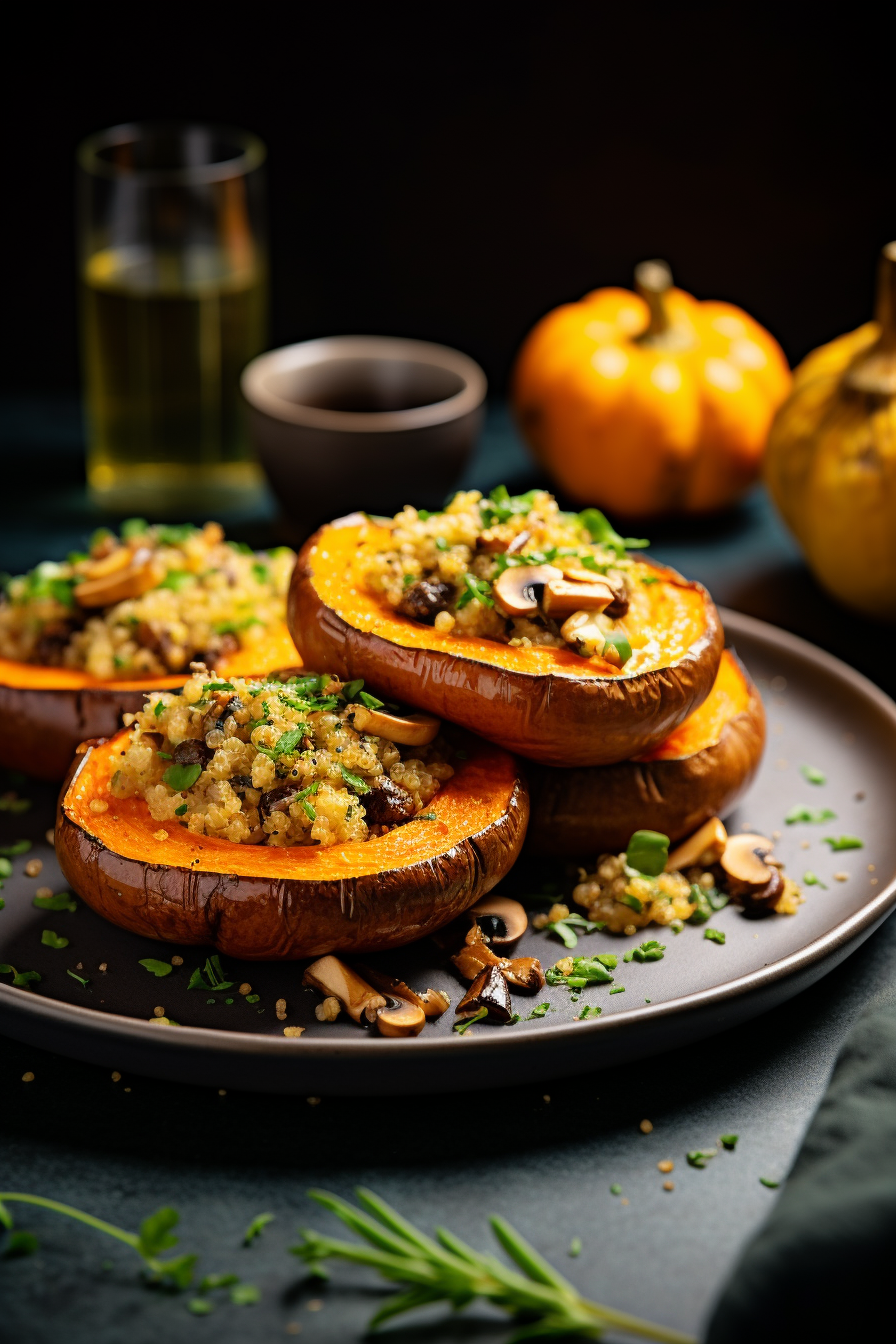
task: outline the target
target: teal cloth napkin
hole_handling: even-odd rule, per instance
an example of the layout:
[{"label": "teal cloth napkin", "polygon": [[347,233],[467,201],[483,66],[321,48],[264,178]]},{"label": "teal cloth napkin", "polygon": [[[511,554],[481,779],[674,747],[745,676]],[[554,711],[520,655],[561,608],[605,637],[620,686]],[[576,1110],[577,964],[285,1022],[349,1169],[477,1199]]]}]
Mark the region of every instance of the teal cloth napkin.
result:
[{"label": "teal cloth napkin", "polygon": [[746,1249],[718,1303],[708,1329],[706,1344],[795,1344],[802,1340],[825,1340],[841,1334],[854,1341],[882,1340],[893,1327],[881,1324],[889,1318],[896,1248],[896,1008],[888,1007],[861,1018],[843,1048],[827,1092],[811,1124],[787,1184],[767,1222]]}]

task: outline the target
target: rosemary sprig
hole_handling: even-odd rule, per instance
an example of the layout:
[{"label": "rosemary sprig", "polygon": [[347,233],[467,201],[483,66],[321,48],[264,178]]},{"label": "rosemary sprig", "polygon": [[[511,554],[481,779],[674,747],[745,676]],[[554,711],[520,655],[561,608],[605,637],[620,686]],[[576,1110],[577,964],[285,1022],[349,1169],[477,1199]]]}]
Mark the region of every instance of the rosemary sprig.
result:
[{"label": "rosemary sprig", "polygon": [[539,1338],[571,1336],[596,1339],[608,1326],[666,1344],[695,1344],[690,1336],[584,1299],[504,1218],[489,1219],[494,1235],[522,1273],[490,1254],[477,1252],[444,1228],[436,1228],[435,1240],[422,1233],[371,1191],[356,1190],[361,1210],[324,1191],[309,1191],[311,1197],[364,1239],[369,1245],[332,1239],[311,1230],[302,1230],[303,1242],[290,1249],[316,1273],[326,1274],[321,1262],[332,1257],[370,1266],[388,1280],[407,1286],[386,1302],[370,1321],[371,1330],[407,1311],[442,1301],[458,1310],[481,1297],[524,1323],[507,1344]]}]

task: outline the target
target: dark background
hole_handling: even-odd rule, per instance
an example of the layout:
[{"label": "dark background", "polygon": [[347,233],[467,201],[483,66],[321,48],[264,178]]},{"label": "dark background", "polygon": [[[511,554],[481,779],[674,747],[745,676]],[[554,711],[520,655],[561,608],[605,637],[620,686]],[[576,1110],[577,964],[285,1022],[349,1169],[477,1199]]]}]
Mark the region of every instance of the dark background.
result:
[{"label": "dark background", "polygon": [[777,335],[791,360],[870,316],[876,253],[896,232],[891,31],[860,5],[839,10],[835,24],[817,7],[630,6],[623,14],[605,4],[561,3],[535,11],[521,5],[213,7],[158,5],[133,12],[103,11],[62,31],[37,7],[7,55],[14,130],[7,147],[7,266],[4,321],[10,337],[0,378],[8,391],[74,391],[78,382],[73,224],[74,148],[86,133],[123,120],[166,116],[243,124],[268,142],[273,272],[272,344],[337,332],[393,333],[436,339],[465,349],[484,364],[495,391],[501,392],[514,352],[531,324],[548,308],[603,284],[630,284],[633,264],[651,254],[668,257],[682,288],[742,304]]}]

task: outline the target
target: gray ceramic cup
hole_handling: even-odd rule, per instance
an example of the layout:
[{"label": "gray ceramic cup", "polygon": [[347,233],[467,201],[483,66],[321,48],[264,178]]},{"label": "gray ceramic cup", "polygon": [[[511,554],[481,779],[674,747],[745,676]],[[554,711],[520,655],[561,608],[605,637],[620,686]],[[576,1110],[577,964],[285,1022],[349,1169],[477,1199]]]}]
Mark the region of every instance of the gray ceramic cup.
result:
[{"label": "gray ceramic cup", "polygon": [[429,508],[440,507],[458,478],[481,429],[487,385],[485,374],[471,358],[451,348],[417,340],[364,336],[313,339],[265,353],[248,364],[241,378],[255,450],[288,517],[305,529],[355,510],[391,515],[407,503]]}]

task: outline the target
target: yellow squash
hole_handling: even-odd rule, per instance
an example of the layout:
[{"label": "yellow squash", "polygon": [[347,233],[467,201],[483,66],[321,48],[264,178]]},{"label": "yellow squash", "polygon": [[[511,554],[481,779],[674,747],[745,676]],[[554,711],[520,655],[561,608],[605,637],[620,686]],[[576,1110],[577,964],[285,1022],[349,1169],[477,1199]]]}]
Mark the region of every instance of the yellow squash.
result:
[{"label": "yellow squash", "polygon": [[769,491],[819,582],[839,601],[869,617],[896,621],[896,241],[884,247],[879,266],[876,319],[812,352],[795,371],[792,394],[777,415],[769,440],[765,471]]},{"label": "yellow squash", "polygon": [[513,377],[513,402],[522,433],[537,457],[572,502],[598,505],[632,521],[672,513],[701,514],[731,505],[757,477],[772,416],[789,391],[790,375],[786,359],[774,338],[742,309],[720,301],[701,302],[673,286],[668,266],[653,260],[635,268],[637,294],[621,288],[602,288],[550,312],[537,324],[521,347]]}]

